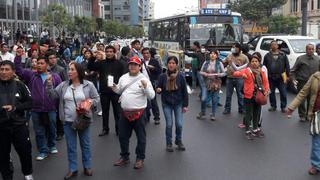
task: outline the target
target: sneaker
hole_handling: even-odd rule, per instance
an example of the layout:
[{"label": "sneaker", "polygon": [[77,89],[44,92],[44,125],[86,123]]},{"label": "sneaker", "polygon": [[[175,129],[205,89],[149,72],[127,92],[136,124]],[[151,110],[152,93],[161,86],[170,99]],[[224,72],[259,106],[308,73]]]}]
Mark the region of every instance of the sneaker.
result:
[{"label": "sneaker", "polygon": [[300,117],[300,120],[299,121],[303,123],[308,121],[305,119],[307,118]]},{"label": "sneaker", "polygon": [[96,114],[99,116],[102,116],[102,111],[100,111]]},{"label": "sneaker", "polygon": [[262,138],[266,137],[265,136],[264,132],[260,129],[256,132],[255,133],[256,137]]},{"label": "sneaker", "polygon": [[281,111],[283,113],[287,113],[287,110],[284,108],[282,108]]},{"label": "sneaker", "polygon": [[155,125],[159,125],[160,123],[160,118],[156,118],[155,120],[154,118],[154,123]]},{"label": "sneaker", "polygon": [[166,149],[167,152],[174,152],[174,150],[172,144],[167,144]]},{"label": "sneaker", "polygon": [[58,152],[57,148],[56,147],[52,147],[51,149],[50,147],[50,154],[57,154]]},{"label": "sneaker", "polygon": [[223,105],[220,103],[217,104],[218,107],[222,107]]},{"label": "sneaker", "polygon": [[276,110],[276,108],[275,107],[271,107],[267,110],[271,112],[277,111]]},{"label": "sneaker", "polygon": [[176,141],[175,144],[177,145],[177,149],[180,151],[185,151],[186,149],[182,142],[183,141]]},{"label": "sneaker", "polygon": [[254,140],[254,137],[252,132],[251,131],[247,131],[245,134],[247,139],[250,140]]},{"label": "sneaker", "polygon": [[309,175],[317,175],[319,172],[319,170],[312,166],[308,171]]},{"label": "sneaker", "polygon": [[34,180],[33,176],[30,174],[31,175],[27,175],[25,176],[25,180]]},{"label": "sneaker", "polygon": [[42,153],[40,153],[36,158],[37,161],[41,161],[48,157],[48,154]]},{"label": "sneaker", "polygon": [[241,129],[242,129],[246,127],[243,123],[241,123],[237,126]]},{"label": "sneaker", "polygon": [[216,120],[214,115],[212,113],[210,116],[210,120],[213,121],[215,121]]},{"label": "sneaker", "polygon": [[63,135],[57,135],[56,140],[57,141],[59,141],[63,139]]},{"label": "sneaker", "polygon": [[198,117],[196,118],[201,120],[205,118],[205,113],[201,112],[196,116]]},{"label": "sneaker", "polygon": [[232,113],[228,110],[224,110],[223,114],[226,115]]}]

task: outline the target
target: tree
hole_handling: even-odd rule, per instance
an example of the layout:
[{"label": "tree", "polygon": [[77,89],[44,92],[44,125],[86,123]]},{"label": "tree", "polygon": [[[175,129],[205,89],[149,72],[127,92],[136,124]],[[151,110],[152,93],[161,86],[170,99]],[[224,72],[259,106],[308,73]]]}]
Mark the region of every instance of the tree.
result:
[{"label": "tree", "polygon": [[84,17],[75,16],[74,19],[74,21],[76,32],[82,33],[82,34],[86,33],[90,33],[95,31],[96,29],[97,24],[96,23],[95,19],[91,18],[92,17],[88,17],[82,16]]},{"label": "tree", "polygon": [[300,25],[298,17],[294,17],[276,16],[270,16],[272,17],[267,17],[262,20],[261,20],[260,24],[263,25],[268,26],[268,32],[271,33],[279,33],[292,34],[296,34]]},{"label": "tree", "polygon": [[63,28],[67,26],[67,25],[70,21],[71,18],[70,17],[67,13],[64,7],[65,6],[63,6],[59,4],[50,4],[46,9],[41,12],[41,16],[40,17],[42,24],[44,24],[46,26],[50,26],[51,32],[54,36],[55,35],[54,30],[55,27],[58,30],[59,34],[62,32]]},{"label": "tree", "polygon": [[277,8],[283,5],[288,1],[286,0],[239,0],[232,3],[230,3],[229,8],[233,11],[235,11],[241,13],[243,18],[250,21],[254,22],[258,22],[260,20],[264,17],[270,17],[272,14],[272,10],[273,8]]}]

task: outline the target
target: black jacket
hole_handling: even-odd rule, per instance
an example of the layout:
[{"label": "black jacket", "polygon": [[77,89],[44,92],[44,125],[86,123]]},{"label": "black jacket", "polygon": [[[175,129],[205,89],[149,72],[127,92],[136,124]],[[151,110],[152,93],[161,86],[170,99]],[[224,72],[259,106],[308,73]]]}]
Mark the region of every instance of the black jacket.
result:
[{"label": "black jacket", "polygon": [[[147,65],[151,65],[155,67],[154,69],[149,68],[145,68],[148,70],[148,74],[151,82],[154,82],[158,80],[160,75],[162,71],[160,64],[161,63],[157,62],[159,61],[153,58],[152,57],[149,61],[149,64]],[[146,65],[144,61],[143,64],[144,65]]]},{"label": "black jacket", "polygon": [[55,65],[54,65],[50,67],[51,72],[53,72],[59,75],[62,81],[64,81],[68,80],[68,76],[66,70],[66,69],[61,66],[57,64]]},{"label": "black jacket", "polygon": [[[24,125],[26,122],[26,120],[24,116],[24,111],[32,108],[32,101],[31,94],[29,90],[25,84],[20,81],[16,80],[10,80],[8,81],[0,81],[0,128],[4,128],[12,126]],[[5,105],[13,105],[14,109],[13,111],[9,112],[7,112],[3,109],[1,108]]]},{"label": "black jacket", "polygon": [[120,78],[125,72],[124,68],[121,62],[119,61],[114,58],[112,59],[108,59],[101,61],[99,61],[89,60],[88,65],[88,70],[98,72],[100,76],[99,81],[100,79],[100,92],[104,94],[106,93],[110,93],[114,94],[113,90],[109,87],[108,86],[108,75],[110,75],[114,77],[114,83],[116,83],[117,84]]},{"label": "black jacket", "polygon": [[177,90],[173,91],[167,91],[166,89],[167,79],[167,75],[168,74],[164,73],[160,75],[158,84],[157,88],[161,88],[162,89],[161,94],[161,99],[163,104],[170,105],[177,105],[182,104],[183,107],[188,107],[188,97],[187,86],[186,81],[184,76],[179,72],[176,78]]},{"label": "black jacket", "polygon": [[[282,78],[281,74],[284,72],[286,72],[286,73],[289,78],[290,72],[290,67],[289,62],[287,57],[283,52],[279,52],[278,58],[279,59],[275,60],[274,59],[271,52],[268,52],[264,57],[263,65],[265,65],[268,71],[268,78],[278,79]],[[278,64],[273,64],[273,63],[277,63]]]}]

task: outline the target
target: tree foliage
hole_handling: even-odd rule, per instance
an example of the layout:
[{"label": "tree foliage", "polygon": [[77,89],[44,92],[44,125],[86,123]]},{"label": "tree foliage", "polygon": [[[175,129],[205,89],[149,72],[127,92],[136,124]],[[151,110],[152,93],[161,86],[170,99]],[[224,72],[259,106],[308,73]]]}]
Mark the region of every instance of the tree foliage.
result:
[{"label": "tree foliage", "polygon": [[297,17],[287,17],[280,15],[282,16],[273,16],[264,18],[260,23],[262,25],[268,26],[268,32],[271,33],[276,33],[293,34],[297,34],[298,28],[300,27],[299,18]]},{"label": "tree foliage", "polygon": [[273,8],[277,8],[283,5],[288,1],[286,0],[239,0],[232,3],[230,3],[229,8],[233,11],[241,13],[243,18],[250,21],[257,22],[263,18],[266,17],[270,17],[272,14],[272,10]]},{"label": "tree foliage", "polygon": [[71,18],[67,13],[64,7],[65,6],[63,6],[59,4],[50,4],[46,9],[41,12],[40,21],[46,26],[50,26],[52,25],[57,28],[59,32],[61,32],[63,28],[67,26],[67,25],[71,20]]},{"label": "tree foliage", "polygon": [[91,33],[97,30],[97,24],[95,19],[91,17],[87,17],[81,16],[83,17],[75,16],[74,16],[72,20],[68,25],[67,27],[69,31],[79,32],[79,33],[83,34],[87,33]]},{"label": "tree foliage", "polygon": [[143,28],[141,27],[133,26],[129,26],[124,24],[117,21],[113,21],[109,20],[104,22],[102,29],[106,34],[108,36],[112,36],[129,37],[142,37],[144,34]]}]

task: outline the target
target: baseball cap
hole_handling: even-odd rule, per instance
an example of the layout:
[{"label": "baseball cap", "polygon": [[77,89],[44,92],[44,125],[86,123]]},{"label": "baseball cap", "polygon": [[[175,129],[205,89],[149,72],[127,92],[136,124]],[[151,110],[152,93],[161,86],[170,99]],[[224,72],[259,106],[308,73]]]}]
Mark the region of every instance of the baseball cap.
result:
[{"label": "baseball cap", "polygon": [[131,57],[129,63],[134,63],[140,65],[141,65],[141,60],[137,57],[133,56],[135,57]]}]

